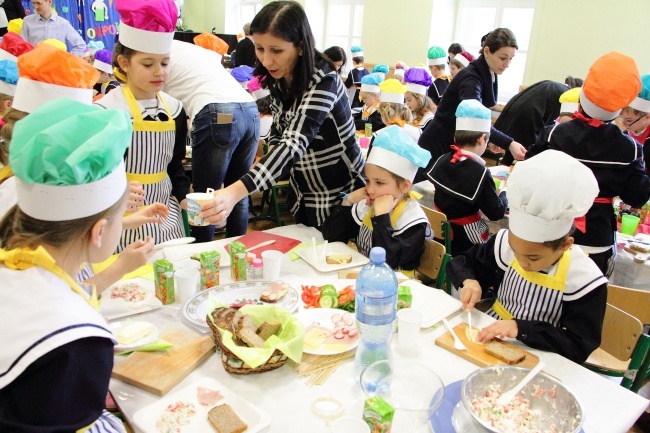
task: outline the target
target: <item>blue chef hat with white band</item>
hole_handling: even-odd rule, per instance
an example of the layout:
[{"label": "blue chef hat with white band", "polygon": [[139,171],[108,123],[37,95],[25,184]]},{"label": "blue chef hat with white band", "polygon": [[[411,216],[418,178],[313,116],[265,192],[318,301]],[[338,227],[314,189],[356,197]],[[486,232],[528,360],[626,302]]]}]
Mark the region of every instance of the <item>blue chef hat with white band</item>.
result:
[{"label": "blue chef hat with white band", "polygon": [[16,62],[11,60],[0,60],[0,92],[6,95],[14,96],[19,75]]},{"label": "blue chef hat with white band", "polygon": [[482,103],[475,99],[470,100],[463,100],[458,106],[456,112],[456,131],[472,131],[489,133],[491,129],[491,110],[482,105]]},{"label": "blue chef hat with white band", "polygon": [[383,82],[383,75],[376,73],[372,73],[362,77],[361,82],[361,87],[360,91],[365,92],[375,93],[380,94],[380,89],[379,85]]},{"label": "blue chef hat with white band", "polygon": [[362,47],[360,46],[352,46],[351,49],[352,57],[362,57],[364,56],[364,52]]},{"label": "blue chef hat with white band", "polygon": [[629,104],[629,107],[644,113],[650,113],[650,74],[647,74],[640,77],[642,87],[640,92],[636,98]]},{"label": "blue chef hat with white band", "polygon": [[427,166],[431,158],[430,152],[418,146],[417,142],[415,142],[403,128],[395,125],[391,125],[377,132],[373,141],[373,146],[367,158],[367,163],[381,167],[405,179],[413,180],[419,168],[423,168]]}]

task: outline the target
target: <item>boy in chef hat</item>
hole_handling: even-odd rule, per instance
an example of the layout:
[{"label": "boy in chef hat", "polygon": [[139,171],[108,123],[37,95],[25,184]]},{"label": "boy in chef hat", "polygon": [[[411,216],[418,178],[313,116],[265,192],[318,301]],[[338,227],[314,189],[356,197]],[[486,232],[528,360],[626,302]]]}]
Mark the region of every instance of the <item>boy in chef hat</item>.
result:
[{"label": "boy in chef hat", "polygon": [[434,104],[439,105],[443,94],[447,87],[451,79],[445,75],[445,65],[447,62],[447,52],[442,48],[438,46],[432,46],[429,50],[427,55],[428,59],[427,63],[433,79],[433,83],[429,88],[427,94],[432,100]]},{"label": "boy in chef hat", "polygon": [[359,98],[361,83],[362,78],[370,73],[364,66],[364,55],[363,48],[359,46],[351,47],[353,67],[348,74],[345,84],[346,88],[351,91],[354,86],[354,94],[348,94],[351,102],[351,108],[360,107],[362,104]]},{"label": "boy in chef hat", "polygon": [[641,76],[642,88],[638,95],[628,106],[623,109],[619,118],[621,122],[627,130],[628,134],[634,138],[635,140],[643,145],[644,157],[646,172],[650,172],[650,78],[650,74]]},{"label": "boy in chef hat", "polygon": [[218,54],[220,59],[228,52],[229,46],[225,41],[215,35],[211,33],[204,32],[193,38],[194,44],[203,48],[213,51]]},{"label": "boy in chef hat", "polygon": [[17,66],[15,61],[7,60],[0,60],[0,119],[4,116],[11,107],[19,75]]},{"label": "boy in chef hat", "polygon": [[637,97],[642,87],[637,67],[633,59],[617,52],[611,52],[602,56],[591,66],[580,92],[579,110],[572,115],[575,120],[555,125],[547,136],[540,136],[535,144],[529,150],[531,157],[547,149],[560,150],[576,158],[592,170],[598,182],[600,192],[586,216],[585,232],[576,232],[575,240],[607,277],[614,271],[616,220],[614,213],[613,198],[618,196],[626,203],[636,208],[642,207],[650,197],[650,180],[644,170],[643,147],[628,135],[623,133],[613,121]]},{"label": "boy in chef hat", "polygon": [[456,121],[455,144],[451,146],[452,151],[440,157],[425,176],[437,187],[434,201],[436,208],[446,215],[452,229],[451,255],[455,256],[467,250],[475,244],[486,242],[490,235],[488,226],[482,217],[482,213],[492,222],[503,218],[508,204],[505,192],[498,194],[494,181],[481,156],[485,151],[489,139],[491,124],[491,111],[476,100],[462,100],[456,111]]},{"label": "boy in chef hat", "polygon": [[572,116],[579,108],[580,87],[575,87],[565,92],[560,95],[559,101],[561,105],[560,108],[559,123],[563,123],[567,121],[571,120]]},{"label": "boy in chef hat", "polygon": [[386,251],[386,261],[393,268],[409,271],[417,267],[424,249],[425,239],[432,239],[433,234],[429,223],[417,200],[418,196],[410,191],[414,177],[419,169],[427,165],[431,156],[429,152],[421,148],[417,144],[403,129],[396,126],[389,126],[376,134],[373,148],[369,153],[365,168],[366,186],[350,193],[330,215],[323,225],[323,237],[329,241],[346,241],[356,236],[359,251],[368,257],[371,247],[382,246]]},{"label": "boy in chef hat", "polygon": [[379,84],[380,90],[380,101],[379,110],[382,121],[385,125],[396,125],[404,129],[410,135],[413,140],[417,141],[422,133],[420,129],[410,124],[412,121],[412,114],[405,102],[406,86],[395,79],[388,79]]},{"label": "boy in chef hat", "polygon": [[356,130],[365,130],[365,124],[369,122],[372,126],[372,131],[375,132],[383,128],[385,125],[382,120],[381,115],[378,109],[380,104],[380,83],[384,81],[380,73],[372,73],[361,78],[360,98],[363,102],[362,111],[353,113],[353,118]]},{"label": "boy in chef hat", "polygon": [[103,49],[97,49],[94,54],[93,67],[98,70],[100,74],[96,84],[95,84],[93,88],[95,96],[108,94],[112,90],[120,86],[119,82],[113,78],[112,55],[110,51]]},{"label": "boy in chef hat", "polygon": [[253,75],[254,68],[246,65],[242,65],[236,67],[232,69],[231,74],[242,87],[242,88],[247,89],[248,82],[252,79]]},{"label": "boy in chef hat", "polygon": [[[12,330],[0,336],[3,351],[0,361],[2,371],[7,372],[0,380],[4,409],[21,408],[2,415],[2,422],[23,431],[37,430],[45,426],[65,426],[66,431],[124,431],[120,421],[103,410],[112,368],[115,339],[99,311],[99,304],[94,288],[81,286],[73,279],[83,261],[102,261],[112,254],[119,238],[128,194],[123,157],[130,141],[131,125],[127,114],[116,110],[107,111],[68,99],[62,98],[45,104],[16,125],[10,158],[15,174],[19,202],[0,223],[0,279],[3,283],[3,301],[0,311],[4,321]],[[40,395],[25,406],[24,395]]]},{"label": "boy in chef hat", "polygon": [[427,89],[431,86],[432,82],[431,76],[427,70],[422,67],[414,67],[406,71],[404,77],[404,82],[406,86],[405,103],[411,111],[413,118],[412,125],[417,127],[423,129],[426,125],[434,116],[433,110],[436,108],[433,102],[427,95]]},{"label": "boy in chef hat", "polygon": [[464,253],[453,258],[448,267],[453,286],[460,287],[460,298],[466,310],[470,311],[481,297],[483,288],[492,285],[496,271],[499,281],[495,303],[486,313],[499,320],[481,330],[476,336],[476,341],[484,343],[496,337],[517,339],[534,348],[555,352],[577,363],[582,363],[600,344],[602,326],[607,297],[607,280],[596,266],[573,241],[574,220],[584,217],[598,194],[598,184],[592,172],[580,162],[562,152],[550,150],[516,165],[508,180],[508,196],[510,204],[509,229],[502,229],[485,244],[476,245]]},{"label": "boy in chef hat", "polygon": [[378,64],[372,67],[371,73],[377,73],[382,74],[382,80],[385,80],[386,76],[389,72],[389,68],[388,65],[384,64]]}]

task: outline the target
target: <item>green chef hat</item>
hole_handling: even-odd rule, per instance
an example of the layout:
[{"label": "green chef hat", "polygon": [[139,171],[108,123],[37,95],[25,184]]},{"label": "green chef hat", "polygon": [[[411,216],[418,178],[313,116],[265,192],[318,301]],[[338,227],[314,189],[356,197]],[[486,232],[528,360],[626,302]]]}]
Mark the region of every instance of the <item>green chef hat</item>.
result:
[{"label": "green chef hat", "polygon": [[132,126],[129,115],[125,111],[113,109],[106,110],[66,98],[62,98],[44,104],[25,118],[16,123],[11,141],[9,162],[16,177],[18,204],[22,211],[33,218],[49,221],[71,220],[94,215],[107,209],[122,198],[127,184],[123,162],[123,157],[131,142]]},{"label": "green chef hat", "polygon": [[444,65],[447,60],[447,52],[442,48],[438,46],[432,46],[429,50],[427,55],[428,59],[428,66],[440,65]]}]

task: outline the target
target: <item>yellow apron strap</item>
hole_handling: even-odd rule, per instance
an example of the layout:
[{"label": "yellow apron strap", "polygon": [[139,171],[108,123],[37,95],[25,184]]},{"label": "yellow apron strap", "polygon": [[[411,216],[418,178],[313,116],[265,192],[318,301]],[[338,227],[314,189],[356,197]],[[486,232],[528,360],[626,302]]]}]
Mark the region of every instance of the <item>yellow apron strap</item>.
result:
[{"label": "yellow apron strap", "polygon": [[539,272],[531,271],[525,271],[515,258],[510,264],[510,265],[522,278],[531,283],[554,290],[565,291],[566,280],[571,259],[571,249],[565,251],[559,261],[555,275],[550,275]]},{"label": "yellow apron strap", "polygon": [[176,125],[168,105],[164,99],[158,94],[155,95],[162,103],[168,117],[168,121],[144,121],[141,110],[132,92],[126,84],[122,88],[124,96],[133,118],[133,132],[162,132],[175,131]]},{"label": "yellow apron strap", "polygon": [[[407,201],[406,199],[399,202],[392,211],[390,215],[391,225],[394,229],[397,220],[404,211]],[[372,229],[371,219],[374,215],[374,208],[371,208],[366,214],[363,220],[363,224],[367,226],[371,231]],[[412,198],[410,192],[409,194],[409,198]],[[419,193],[412,193],[417,195]]]},{"label": "yellow apron strap", "polygon": [[5,165],[0,171],[0,183],[1,183],[5,180],[13,176],[14,174],[11,169],[9,165]]},{"label": "yellow apron strap", "polygon": [[127,181],[138,181],[142,184],[155,184],[164,180],[167,174],[166,170],[158,173],[147,174],[131,173],[126,173]]},{"label": "yellow apron strap", "polygon": [[514,316],[497,300],[496,299],[491,308],[496,313],[497,313],[502,320],[510,320],[514,319]]},{"label": "yellow apron strap", "polygon": [[87,426],[77,430],[76,433],[84,433],[88,431],[94,425],[96,421],[93,421],[92,423]]},{"label": "yellow apron strap", "polygon": [[78,283],[63,270],[43,247],[39,246],[36,250],[25,248],[19,248],[8,251],[0,248],[0,263],[4,263],[7,268],[17,270],[25,270],[35,266],[39,266],[51,272],[63,280],[73,291],[79,295],[96,310],[99,311],[99,302],[94,285],[90,296],[80,287]]}]

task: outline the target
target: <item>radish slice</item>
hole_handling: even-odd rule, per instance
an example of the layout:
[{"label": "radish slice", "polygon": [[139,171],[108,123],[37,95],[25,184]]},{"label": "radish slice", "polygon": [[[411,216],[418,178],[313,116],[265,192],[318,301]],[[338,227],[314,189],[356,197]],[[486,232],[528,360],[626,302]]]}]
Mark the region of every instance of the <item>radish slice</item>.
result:
[{"label": "radish slice", "polygon": [[340,331],[336,331],[338,332],[334,333],[334,338],[338,339],[342,339],[346,336]]},{"label": "radish slice", "polygon": [[358,334],[358,330],[355,328],[356,329],[351,329],[348,334],[349,337],[353,337],[357,335]]},{"label": "radish slice", "polygon": [[341,321],[342,319],[342,315],[338,314],[334,314],[332,317],[332,320],[335,324]]}]

